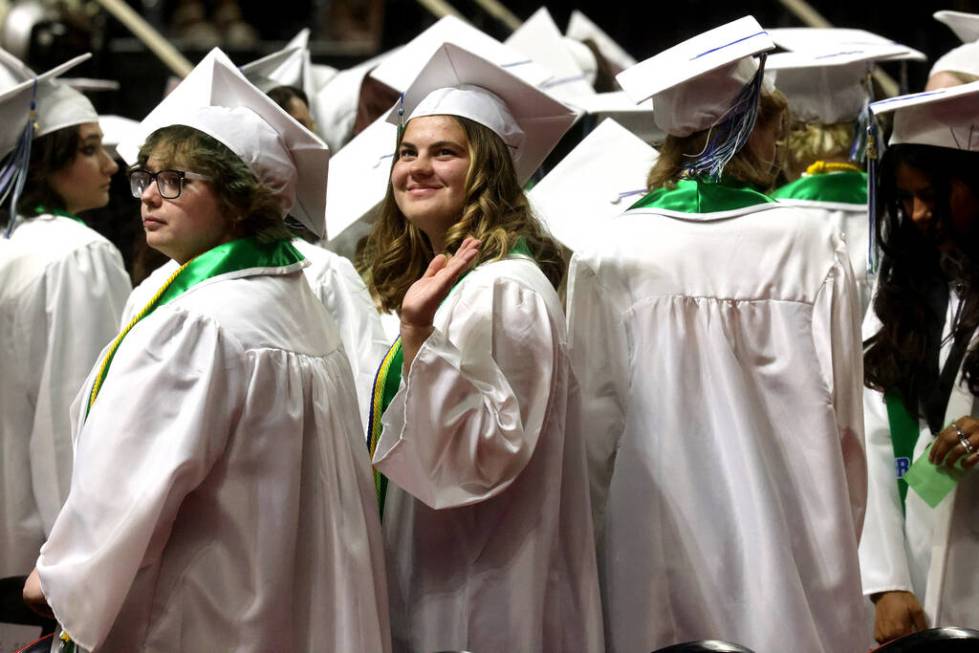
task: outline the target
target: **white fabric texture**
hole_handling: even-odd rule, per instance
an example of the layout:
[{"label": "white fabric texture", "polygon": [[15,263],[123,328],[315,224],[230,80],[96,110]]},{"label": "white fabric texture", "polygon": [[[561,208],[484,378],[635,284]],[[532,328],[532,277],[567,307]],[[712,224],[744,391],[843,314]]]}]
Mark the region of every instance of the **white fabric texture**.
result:
[{"label": "white fabric texture", "polygon": [[0,485],[0,577],[28,574],[68,492],[72,463],[69,408],[103,347],[114,337],[130,284],[121,256],[114,246],[92,229],[69,218],[43,215],[20,222],[9,240],[0,237],[0,333],[4,334],[0,354]]},{"label": "white fabric texture", "polygon": [[[393,340],[386,335],[381,320],[364,282],[348,259],[297,238],[291,242],[310,263],[303,271],[306,279],[314,293],[327,309],[337,327],[354,376],[358,403],[363,424],[367,424],[374,377],[378,367]],[[158,288],[179,266],[172,259],[156,270],[133,291],[128,300],[122,317],[121,326],[125,326],[146,304]]]},{"label": "white fabric texture", "polygon": [[856,283],[860,309],[859,316],[865,315],[871,299],[872,281],[867,272],[867,261],[870,225],[867,204],[857,204],[803,200],[785,200],[779,199],[779,203],[788,206],[797,206],[811,212],[817,211],[823,214],[827,222],[832,225],[843,237]]},{"label": "white fabric texture", "polygon": [[609,651],[631,653],[696,639],[727,639],[764,653],[790,649],[810,653],[864,653],[866,626],[856,553],[867,489],[860,398],[861,361],[858,307],[852,274],[843,242],[820,214],[765,203],[733,214],[667,214],[648,209],[631,210],[608,224],[591,249],[578,252],[572,262],[569,290],[569,338],[575,371],[581,381]]},{"label": "white fabric texture", "polygon": [[69,497],[37,562],[43,590],[58,620],[81,647],[107,653],[117,651],[233,650],[238,652],[284,650],[389,651],[383,551],[369,466],[357,417],[352,376],[330,318],[294,265],[274,270],[259,268],[230,273],[201,282],[137,323],[118,349],[97,401],[82,425],[84,401],[95,375],[94,369],[76,403],[75,467]]},{"label": "white fabric texture", "polygon": [[[906,499],[906,517],[902,512],[896,481],[896,467],[885,402],[880,392],[864,389],[865,428],[870,482],[865,530],[860,545],[860,556],[863,591],[868,595],[890,590],[913,591],[924,608],[929,626],[979,627],[979,586],[974,571],[979,555],[979,475],[973,472],[961,480],[951,495],[933,509],[909,488]],[[945,424],[964,416],[978,417],[973,397],[964,384],[960,371],[946,409]],[[950,291],[939,364],[943,366],[951,348],[950,325],[960,300]],[[923,419],[913,455],[915,461],[934,439]],[[871,309],[864,320],[863,337],[870,337],[880,329],[881,321]]]},{"label": "white fabric texture", "polygon": [[567,353],[563,313],[556,293],[534,262],[521,257],[484,264],[465,277],[436,312],[435,330],[419,351],[402,386],[383,416],[383,431],[374,456],[375,467],[389,478],[383,521],[388,562],[394,650],[406,652],[443,650],[563,652],[603,650],[601,612],[589,506],[584,447],[577,413],[578,391]]}]

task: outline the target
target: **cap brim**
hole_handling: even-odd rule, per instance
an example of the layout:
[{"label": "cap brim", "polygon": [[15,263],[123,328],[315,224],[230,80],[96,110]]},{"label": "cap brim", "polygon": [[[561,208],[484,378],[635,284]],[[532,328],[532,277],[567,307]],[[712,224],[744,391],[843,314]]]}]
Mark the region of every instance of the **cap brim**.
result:
[{"label": "cap brim", "polygon": [[645,193],[647,173],[659,154],[655,150],[613,120],[607,118],[594,130],[532,189],[528,194],[534,212],[556,238],[569,248],[576,251],[592,242],[597,233],[605,227],[605,221],[623,212]]},{"label": "cap brim", "polygon": [[[620,73],[616,78],[623,89],[635,102],[643,102],[655,95],[710,72],[746,58],[774,49],[775,44],[752,16],[745,17],[698,35],[650,58]],[[726,39],[729,33],[731,40]]]},{"label": "cap brim", "polygon": [[458,45],[509,71],[534,86],[539,86],[551,78],[553,74],[534,62],[529,57],[507,46],[476,28],[453,16],[446,16],[403,47],[396,57],[389,57],[370,72],[370,76],[399,92],[407,90],[422,69],[440,47],[447,43]]},{"label": "cap brim", "polygon": [[397,141],[397,127],[389,122],[382,116],[360,133],[333,156],[327,188],[326,236],[329,241],[336,241],[352,226],[369,214],[384,198],[390,178],[390,172]]},{"label": "cap brim", "polygon": [[979,14],[946,10],[934,12],[933,16],[936,20],[948,26],[963,43],[970,43],[979,40]]}]

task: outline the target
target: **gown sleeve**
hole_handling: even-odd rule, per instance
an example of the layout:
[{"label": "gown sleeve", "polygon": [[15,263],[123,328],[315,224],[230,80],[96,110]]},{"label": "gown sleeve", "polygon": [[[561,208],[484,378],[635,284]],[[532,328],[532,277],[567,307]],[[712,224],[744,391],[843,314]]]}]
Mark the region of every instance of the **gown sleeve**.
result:
[{"label": "gown sleeve", "polygon": [[72,452],[69,408],[100,352],[116,335],[119,318],[131,287],[120,254],[108,242],[96,242],[76,250],[63,260],[49,267],[45,274],[45,304],[46,340],[45,355],[40,363],[40,380],[30,438],[31,481],[45,535],[49,534],[58,512],[67,496],[72,467]]},{"label": "gown sleeve", "polygon": [[586,445],[594,520],[597,533],[601,534],[607,496],[619,441],[624,431],[630,381],[629,344],[625,316],[615,302],[615,293],[603,286],[591,262],[576,256],[572,260],[569,273],[568,306],[568,331],[572,365],[581,388],[581,426]]},{"label": "gown sleeve", "polygon": [[247,380],[239,362],[243,358],[236,343],[225,337],[213,322],[174,310],[166,315],[151,315],[133,329],[118,349],[97,400],[76,440],[75,466],[68,498],[36,563],[43,591],[59,623],[82,648],[95,649],[104,642],[141,567],[160,556],[181,502],[204,478],[225,447]]},{"label": "gown sleeve", "polygon": [[519,281],[497,278],[477,283],[468,278],[449,297],[436,316],[436,329],[418,351],[406,379],[384,414],[382,435],[374,455],[374,466],[398,486],[435,510],[474,504],[498,495],[513,483],[532,456],[541,433],[556,379],[557,361],[564,340],[563,325],[555,322],[543,297]]},{"label": "gown sleeve", "polygon": [[812,329],[814,341],[824,377],[830,385],[837,425],[855,535],[859,539],[862,530],[867,498],[867,467],[865,451],[862,394],[863,374],[859,295],[849,258],[844,243],[836,236],[835,260],[815,300]]},{"label": "gown sleeve", "polygon": [[[882,392],[864,387],[863,394],[865,430],[869,481],[867,512],[864,531],[859,548],[861,578],[864,594],[869,596],[884,591],[913,591],[910,568],[905,546],[904,518],[896,480],[896,464],[885,401]],[[872,301],[863,323],[863,339],[868,339],[880,329],[881,322],[872,309]]]}]

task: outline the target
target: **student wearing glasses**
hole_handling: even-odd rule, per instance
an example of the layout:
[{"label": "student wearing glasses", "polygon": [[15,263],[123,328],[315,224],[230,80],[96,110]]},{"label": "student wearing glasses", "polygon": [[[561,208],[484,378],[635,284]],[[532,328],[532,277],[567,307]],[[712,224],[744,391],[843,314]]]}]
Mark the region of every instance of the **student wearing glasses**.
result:
[{"label": "student wearing glasses", "polygon": [[[247,82],[220,51],[213,51],[143,123],[144,138],[131,179],[149,244],[180,264],[103,353],[86,381],[75,411],[75,467],[70,493],[24,591],[39,610],[48,606],[70,640],[82,648],[103,651],[170,650],[272,651],[277,650],[388,651],[389,641],[383,555],[368,458],[363,446],[352,374],[333,321],[303,279],[304,258],[292,245],[281,219],[289,212],[317,234],[323,230],[326,146]],[[194,91],[204,86],[218,91],[201,99]]]}]

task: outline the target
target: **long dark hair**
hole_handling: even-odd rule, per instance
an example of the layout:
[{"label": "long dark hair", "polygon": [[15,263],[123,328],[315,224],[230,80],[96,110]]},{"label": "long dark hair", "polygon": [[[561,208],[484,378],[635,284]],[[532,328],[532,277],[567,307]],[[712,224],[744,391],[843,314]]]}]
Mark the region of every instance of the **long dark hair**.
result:
[{"label": "long dark hair", "polygon": [[[80,145],[79,125],[72,125],[37,138],[32,141],[26,182],[16,208],[18,214],[26,218],[34,217],[36,207],[42,206],[47,210],[66,210],[64,199],[51,187],[49,180],[57,172],[69,166],[77,155]],[[5,205],[0,212],[0,224],[7,224],[10,219],[8,207]]]},{"label": "long dark hair", "polygon": [[[960,180],[979,199],[979,153],[922,145],[907,144],[890,147],[881,162],[878,188],[877,232],[883,253],[873,309],[882,323],[880,330],[865,342],[865,385],[883,391],[896,390],[910,409],[917,408],[921,381],[929,367],[934,368],[935,361],[928,360],[929,353],[927,324],[941,324],[944,318],[931,300],[937,289],[951,283],[964,302],[952,332],[955,338],[969,338],[979,324],[979,250],[974,231],[964,235],[955,233],[951,224],[949,199],[953,180]],[[933,217],[953,246],[949,251],[941,252],[933,240],[905,214],[896,185],[897,168],[903,164],[921,172],[929,178],[935,199]],[[974,347],[967,352],[963,364],[964,377],[971,393],[979,397],[979,354]],[[979,214],[973,218],[979,227]]]}]

